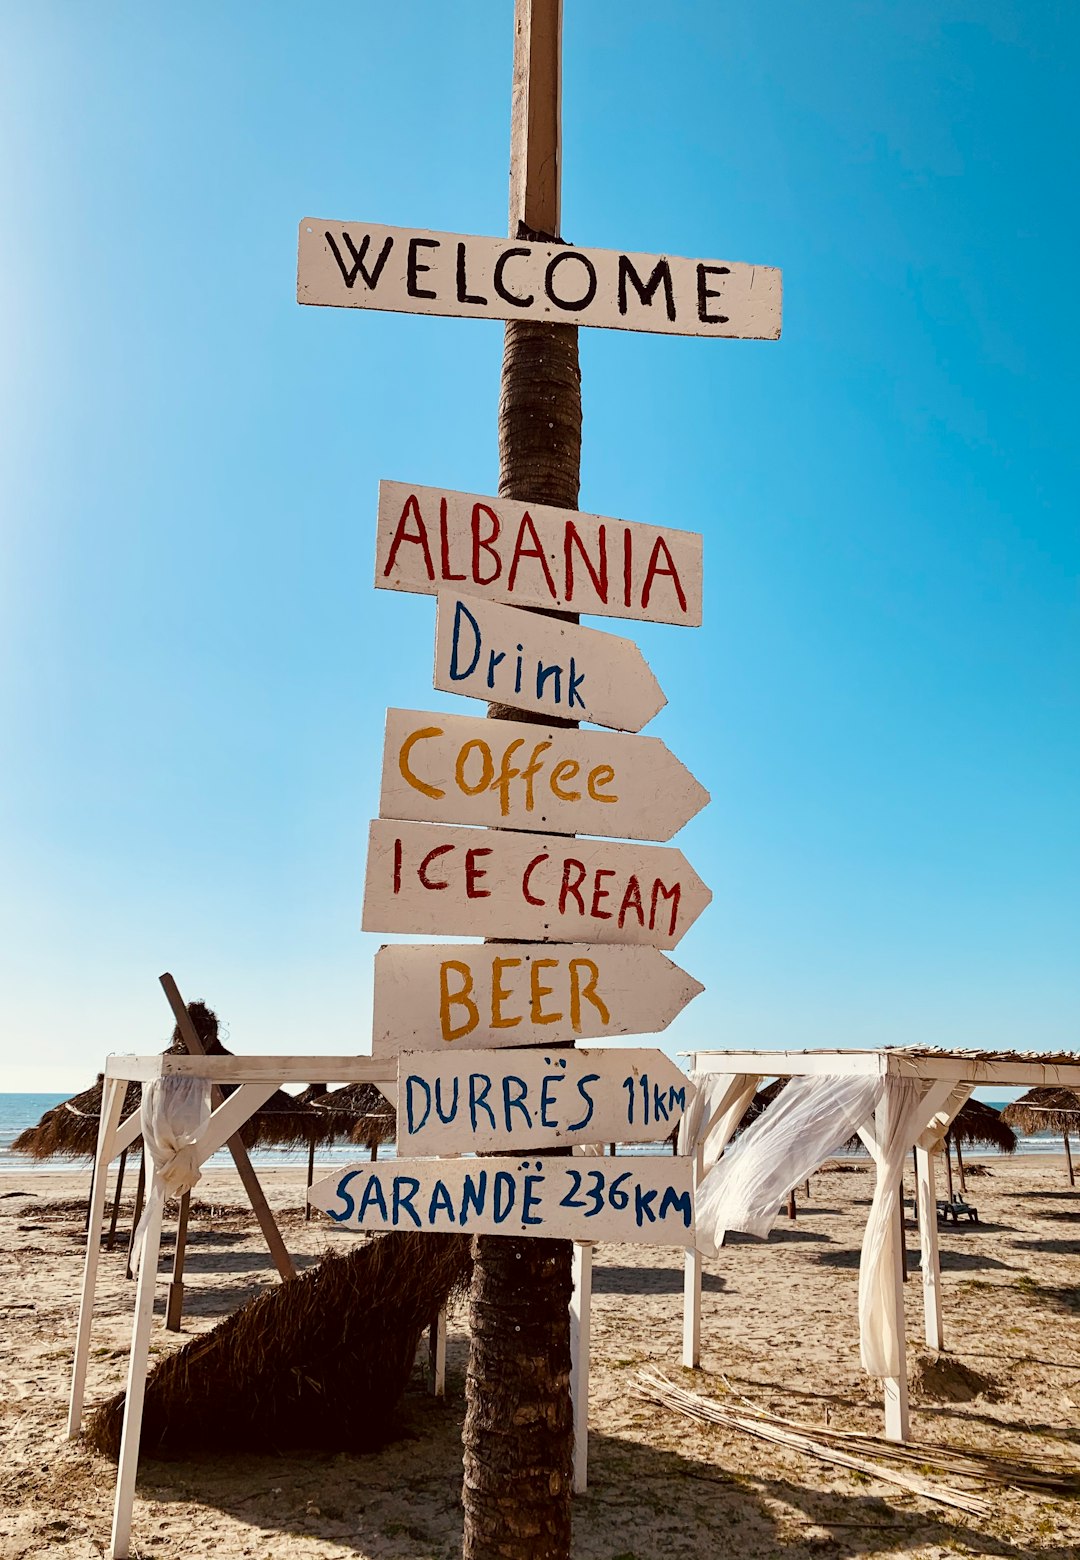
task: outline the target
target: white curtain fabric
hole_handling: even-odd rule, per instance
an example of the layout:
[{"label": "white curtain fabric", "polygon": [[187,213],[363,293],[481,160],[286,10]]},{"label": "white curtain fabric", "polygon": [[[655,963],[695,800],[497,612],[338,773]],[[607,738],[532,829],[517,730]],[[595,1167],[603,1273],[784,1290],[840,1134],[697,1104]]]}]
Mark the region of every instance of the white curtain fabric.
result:
[{"label": "white curtain fabric", "polygon": [[141,1236],[149,1220],[152,1206],[162,1206],[166,1197],[180,1197],[201,1179],[198,1142],[210,1117],[210,1084],[206,1079],[169,1075],[151,1080],[143,1086],[140,1116],[144,1153],[148,1154],[156,1172],[152,1193],[153,1203],[148,1199],[135,1236],[133,1268],[137,1271],[142,1245]]},{"label": "white curtain fabric", "polygon": [[[697,1091],[680,1120],[677,1141],[677,1154],[684,1155],[693,1153],[701,1146],[704,1151],[704,1166],[707,1170],[720,1156],[735,1130],[756,1090],[758,1079],[750,1074],[708,1073],[693,1071],[688,1076]],[[722,1111],[714,1122],[713,1118],[722,1106]]]},{"label": "white curtain fabric", "polygon": [[[896,1316],[894,1265],[896,1261],[894,1242],[897,1237],[902,1180],[907,1154],[925,1126],[925,1082],[889,1077],[885,1089],[885,1106],[874,1126],[876,1185],[862,1245],[859,1280],[859,1314],[861,1359],[865,1370],[876,1377],[896,1377],[900,1370],[900,1329],[903,1325],[903,1310]],[[934,1218],[933,1209],[922,1216]],[[884,1134],[880,1129],[884,1116]]]},{"label": "white curtain fabric", "polygon": [[696,1206],[697,1248],[707,1256],[716,1256],[728,1229],[763,1237],[768,1234],[788,1193],[849,1139],[871,1116],[883,1092],[883,1080],[878,1076],[822,1076],[793,1078],[769,1108],[717,1162],[698,1187]]}]

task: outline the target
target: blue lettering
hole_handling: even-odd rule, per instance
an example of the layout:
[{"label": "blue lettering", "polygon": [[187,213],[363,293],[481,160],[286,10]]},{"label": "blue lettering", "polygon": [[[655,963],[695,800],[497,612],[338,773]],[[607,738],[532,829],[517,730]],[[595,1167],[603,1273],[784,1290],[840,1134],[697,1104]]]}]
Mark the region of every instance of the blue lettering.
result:
[{"label": "blue lettering", "polygon": [[516,1197],[516,1183],[512,1174],[506,1171],[500,1171],[495,1174],[493,1188],[493,1217],[496,1224],[503,1223],[512,1211]]},{"label": "blue lettering", "polygon": [[590,1122],[594,1113],[594,1101],[586,1086],[599,1080],[599,1074],[587,1074],[577,1080],[577,1090],[587,1107],[585,1115],[579,1120],[568,1126],[567,1130],[572,1132],[581,1130]]},{"label": "blue lettering", "polygon": [[[463,680],[473,673],[478,663],[481,650],[481,635],[478,623],[462,602],[458,600],[455,605],[449,674],[451,680]],[[474,642],[472,658],[467,667],[459,670],[458,650],[463,618],[467,620],[473,632]]]},{"label": "blue lettering", "polygon": [[665,1099],[665,1090],[653,1082],[653,1106],[654,1120],[658,1121],[662,1119],[665,1123],[669,1121],[669,1113]]},{"label": "blue lettering", "polygon": [[443,1101],[443,1079],[437,1077],[434,1088],[435,1107],[440,1120],[444,1124],[449,1124],[456,1118],[459,1100],[459,1079],[455,1076],[453,1080],[453,1089],[452,1102],[448,1113],[444,1110]]},{"label": "blue lettering", "polygon": [[565,1081],[565,1074],[545,1076],[542,1084],[540,1102],[540,1119],[541,1125],[547,1128],[557,1128],[559,1124],[557,1119],[550,1118],[548,1114],[549,1108],[555,1104],[553,1093],[555,1087]]},{"label": "blue lettering", "polygon": [[542,1185],[544,1180],[543,1174],[527,1174],[524,1179],[523,1188],[522,1219],[522,1225],[539,1225],[543,1224],[543,1218],[533,1216],[531,1211],[534,1206],[539,1207],[542,1199],[533,1192],[533,1187]]},{"label": "blue lettering", "polygon": [[387,1207],[378,1171],[372,1172],[365,1186],[361,1201],[359,1212],[359,1222],[363,1222],[365,1216],[370,1206],[376,1205],[383,1221],[387,1221]]},{"label": "blue lettering", "polygon": [[[422,1224],[414,1205],[413,1200],[420,1189],[420,1182],[414,1177],[399,1175],[394,1177],[392,1201],[393,1210],[392,1223],[395,1228],[400,1224],[402,1210],[408,1213],[416,1228],[421,1228]],[[402,1189],[408,1185],[408,1193]]]},{"label": "blue lettering", "polygon": [[478,1173],[476,1177],[467,1172],[464,1177],[460,1215],[461,1227],[465,1227],[470,1207],[479,1216],[483,1216],[486,1197],[488,1172],[486,1170]]},{"label": "blue lettering", "polygon": [[569,671],[569,692],[567,704],[568,709],[572,709],[576,702],[583,710],[586,706],[585,702],[578,693],[578,689],[585,679],[585,673],[575,674],[575,658],[571,655]]},{"label": "blue lettering", "polygon": [[656,1222],[656,1217],[652,1210],[652,1204],[658,1194],[656,1188],[646,1192],[638,1183],[635,1187],[635,1218],[637,1226],[641,1228],[646,1216],[651,1224]]},{"label": "blue lettering", "polygon": [[355,1210],[355,1202],[347,1190],[348,1185],[355,1177],[364,1173],[362,1170],[354,1170],[346,1173],[339,1182],[335,1194],[347,1205],[341,1213],[336,1213],[331,1210],[327,1210],[330,1218],[336,1222],[343,1222],[351,1218]]},{"label": "blue lettering", "polygon": [[669,1104],[671,1108],[677,1107],[681,1110],[685,1110],[686,1100],[686,1093],[685,1086],[677,1088],[673,1087],[669,1089]]},{"label": "blue lettering", "polygon": [[[517,1110],[521,1112],[526,1127],[531,1128],[533,1124],[531,1115],[526,1105],[523,1103],[528,1091],[526,1083],[521,1079],[513,1075],[507,1075],[503,1080],[503,1105],[506,1131],[513,1131],[512,1111]],[[511,1098],[511,1089],[516,1086],[516,1097]]]},{"label": "blue lettering", "polygon": [[561,694],[561,681],[562,667],[556,664],[546,667],[538,660],[536,682],[536,700],[541,700],[544,696],[544,685],[549,678],[554,676],[555,682],[553,701],[557,706],[560,702]]},{"label": "blue lettering", "polygon": [[501,652],[489,651],[489,663],[486,682],[489,689],[493,689],[495,685],[495,679],[494,677],[495,669],[505,658],[505,652]]},{"label": "blue lettering", "polygon": [[672,1188],[668,1187],[665,1191],[660,1205],[659,1216],[661,1220],[665,1217],[670,1207],[682,1213],[684,1227],[690,1228],[692,1223],[692,1208],[690,1192],[686,1191],[677,1195]]},{"label": "blue lettering", "polygon": [[[409,1075],[406,1080],[406,1111],[407,1133],[412,1134],[421,1129],[425,1123],[430,1113],[431,1103],[431,1093],[429,1085],[421,1078],[415,1075]],[[414,1115],[414,1085],[423,1092],[425,1098],[423,1115],[418,1123]]]},{"label": "blue lettering", "polygon": [[445,1214],[451,1223],[456,1222],[453,1205],[450,1193],[443,1181],[440,1179],[435,1182],[429,1203],[428,1216],[429,1225],[434,1225],[437,1216],[440,1212]]},{"label": "blue lettering", "polygon": [[[490,1092],[492,1080],[483,1074],[473,1073],[469,1079],[469,1100],[471,1127],[474,1134],[477,1129],[477,1112],[481,1107],[487,1114],[491,1127],[497,1130],[497,1122],[493,1111],[486,1098]],[[477,1084],[483,1085],[478,1093]]]}]

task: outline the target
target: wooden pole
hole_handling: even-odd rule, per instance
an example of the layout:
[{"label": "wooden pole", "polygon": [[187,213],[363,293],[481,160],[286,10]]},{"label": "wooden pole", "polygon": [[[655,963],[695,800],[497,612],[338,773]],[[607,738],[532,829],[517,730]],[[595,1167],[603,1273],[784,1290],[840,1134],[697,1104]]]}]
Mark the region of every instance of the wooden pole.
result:
[{"label": "wooden pole", "polygon": [[954,1190],[950,1142],[951,1134],[947,1133],[945,1139],[945,1158],[948,1200],[951,1205],[954,1200]]},{"label": "wooden pole", "polygon": [[131,1517],[136,1480],[150,1334],[155,1293],[162,1215],[162,1201],[154,1195],[155,1170],[151,1167],[150,1215],[143,1236],[125,1400],[113,1518],[112,1538],[109,1554],[112,1560],[127,1560],[129,1553]]},{"label": "wooden pole", "polygon": [[797,1217],[796,1200],[794,1188],[789,1191],[787,1202],[787,1207],[786,1209],[789,1220],[795,1221]]},{"label": "wooden pole", "polygon": [[136,1230],[140,1221],[144,1202],[146,1171],[146,1151],[144,1146],[140,1154],[140,1163],[133,1208],[131,1228],[129,1235],[125,1276],[130,1280],[133,1276],[133,1256]]},{"label": "wooden pole", "polygon": [[[272,1258],[283,1280],[295,1277],[296,1271],[273,1217],[240,1135],[236,1133],[228,1140],[227,1145],[258,1221]],[[190,1054],[202,1057],[206,1052],[173,977],[167,972],[160,976],[160,982],[171,1007],[182,1038]],[[216,1109],[223,1101],[222,1091],[215,1084],[211,1089],[211,1105]]]},{"label": "wooden pole", "polygon": [[165,1328],[170,1331],[181,1331],[183,1296],[183,1275],[186,1252],[187,1231],[190,1205],[190,1191],[182,1194],[178,1216],[172,1273],[167,1298]]},{"label": "wooden pole", "polygon": [[956,1136],[955,1141],[959,1186],[961,1194],[966,1194],[966,1182],[961,1142],[959,1136]]},{"label": "wooden pole", "polygon": [[106,1079],[104,1083],[95,1162],[94,1198],[87,1235],[84,1268],[69,1405],[68,1436],[74,1438],[80,1431],[100,1249],[100,1223],[104,1205],[106,1168],[109,1162],[111,1148],[120,1119],[126,1087],[121,1080]]},{"label": "wooden pole", "polygon": [[919,1146],[916,1151],[918,1189],[917,1193],[921,1216],[919,1225],[924,1313],[924,1333],[927,1347],[940,1352],[943,1347],[942,1309],[935,1185],[935,1154]]},{"label": "wooden pole", "polygon": [[1070,1186],[1075,1186],[1075,1177],[1068,1132],[1063,1130],[1063,1139]]},{"label": "wooden pole", "polygon": [[[315,1146],[314,1128],[313,1128],[308,1147],[307,1175],[306,1184],[306,1192],[309,1192],[314,1180],[314,1168]],[[312,1208],[305,1194],[304,1222],[310,1222]]]},{"label": "wooden pole", "polygon": [[108,1234],[105,1244],[108,1251],[114,1250],[116,1229],[121,1198],[128,1150],[124,1148],[119,1160]]},{"label": "wooden pole", "polygon": [[[464,1560],[570,1560],[570,1505],[574,1474],[574,1428],[570,1386],[571,1350],[572,1244],[568,1241],[481,1236],[474,1237],[464,1438]],[[500,496],[568,509],[577,508],[580,473],[581,404],[577,333],[575,326],[514,320],[506,325],[499,408]],[[560,239],[561,0],[516,0],[511,120],[509,229],[510,237]],[[489,716],[522,720],[521,713],[493,704]],[[534,723],[564,726],[571,723],[534,717]]]}]

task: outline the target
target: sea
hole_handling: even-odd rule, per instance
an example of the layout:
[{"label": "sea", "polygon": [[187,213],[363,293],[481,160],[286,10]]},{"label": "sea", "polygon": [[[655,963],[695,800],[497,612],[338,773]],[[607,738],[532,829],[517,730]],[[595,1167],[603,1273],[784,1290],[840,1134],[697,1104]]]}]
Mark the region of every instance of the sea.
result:
[{"label": "sea", "polygon": [[[81,1164],[88,1165],[88,1160],[55,1159],[37,1160],[11,1152],[11,1143],[26,1127],[35,1125],[43,1114],[67,1097],[59,1094],[0,1093],[0,1173],[15,1172],[24,1175],[43,1171],[71,1169]],[[267,1167],[306,1167],[307,1148],[266,1148],[254,1150],[251,1155],[253,1163]],[[329,1169],[353,1161],[368,1151],[353,1144],[343,1143],[316,1148],[316,1166]],[[1021,1136],[1018,1151],[1026,1153],[1061,1153],[1062,1139],[1059,1133],[1043,1132]],[[232,1163],[228,1151],[223,1149],[209,1160],[210,1168],[227,1167]],[[973,1148],[966,1152],[968,1158],[996,1158],[998,1151],[992,1148]],[[394,1158],[394,1145],[390,1143],[379,1146],[379,1158]],[[643,1145],[639,1152],[656,1152],[655,1145]],[[1005,1102],[986,1101],[1000,1109]]]}]

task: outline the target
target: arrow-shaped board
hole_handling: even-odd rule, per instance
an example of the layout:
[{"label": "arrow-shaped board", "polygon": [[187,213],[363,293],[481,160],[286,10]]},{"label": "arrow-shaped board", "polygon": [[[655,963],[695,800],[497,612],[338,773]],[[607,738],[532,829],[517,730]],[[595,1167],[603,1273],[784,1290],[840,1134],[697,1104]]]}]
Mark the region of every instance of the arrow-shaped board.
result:
[{"label": "arrow-shaped board", "polygon": [[708,793],[659,739],[598,731],[550,728],[515,722],[394,709],[387,712],[380,809],[384,818],[666,841],[709,801]]},{"label": "arrow-shaped board", "polygon": [[568,245],[393,228],[362,222],[346,223],[309,218],[300,222],[297,289],[299,303],[493,319],[519,319],[671,334],[778,340],[781,327],[781,273],[778,269],[735,262],[694,260],[674,256],[576,249]]},{"label": "arrow-shaped board", "polygon": [[429,935],[463,935],[513,939],[645,944],[662,948],[674,947],[713,896],[679,851],[674,848],[558,836],[375,820],[370,827],[362,929],[369,931]]},{"label": "arrow-shaped board", "polygon": [[590,722],[626,731],[639,731],[667,702],[638,646],[632,640],[475,598],[442,591],[438,594],[434,687],[531,712]]},{"label": "arrow-shaped board", "polygon": [[688,1079],[662,1051],[651,1049],[562,1050],[426,1052],[401,1055],[398,1068],[397,1149],[399,1154],[442,1155],[527,1150],[613,1142],[654,1142],[668,1136],[696,1091]]},{"label": "arrow-shaped board", "polygon": [[702,620],[702,537],[695,533],[512,500],[382,480],[379,491],[375,586],[379,588],[434,594],[459,582],[466,592],[498,603],[699,627]]},{"label": "arrow-shaped board", "polygon": [[694,1243],[693,1191],[689,1156],[636,1156],[607,1158],[486,1158],[441,1160],[414,1159],[352,1165],[311,1186],[307,1199],[340,1226],[358,1230],[418,1230],[451,1233],[481,1233],[691,1247]]},{"label": "arrow-shaped board", "polygon": [[704,987],[654,948],[593,944],[386,944],[375,955],[373,1055],[384,1059],[405,1051],[508,1047],[660,1032]]}]

